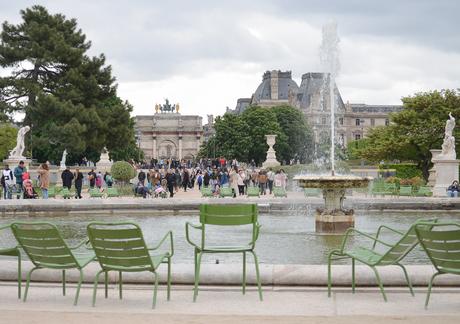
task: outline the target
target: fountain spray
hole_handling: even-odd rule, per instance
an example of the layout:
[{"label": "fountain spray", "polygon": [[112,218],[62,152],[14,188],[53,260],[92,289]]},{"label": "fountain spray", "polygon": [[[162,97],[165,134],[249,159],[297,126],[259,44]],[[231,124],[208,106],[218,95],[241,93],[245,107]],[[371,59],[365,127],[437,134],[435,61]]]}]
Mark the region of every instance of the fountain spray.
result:
[{"label": "fountain spray", "polygon": [[331,174],[335,176],[335,111],[336,107],[335,84],[335,79],[340,68],[338,44],[340,42],[337,31],[337,24],[333,22],[323,26],[322,31],[322,43],[320,49],[320,55],[321,65],[325,73],[328,73],[329,79],[329,96],[331,115],[330,114],[331,136],[331,146],[330,150],[331,170]]}]

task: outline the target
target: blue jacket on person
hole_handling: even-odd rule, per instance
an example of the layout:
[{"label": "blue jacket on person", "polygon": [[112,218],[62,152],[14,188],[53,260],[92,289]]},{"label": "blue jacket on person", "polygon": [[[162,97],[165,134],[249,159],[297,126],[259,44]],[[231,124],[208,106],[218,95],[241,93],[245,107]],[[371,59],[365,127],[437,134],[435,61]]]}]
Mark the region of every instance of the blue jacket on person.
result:
[{"label": "blue jacket on person", "polygon": [[18,166],[14,169],[14,175],[16,179],[16,184],[18,184],[22,185],[23,181],[22,176],[25,171],[25,168]]}]

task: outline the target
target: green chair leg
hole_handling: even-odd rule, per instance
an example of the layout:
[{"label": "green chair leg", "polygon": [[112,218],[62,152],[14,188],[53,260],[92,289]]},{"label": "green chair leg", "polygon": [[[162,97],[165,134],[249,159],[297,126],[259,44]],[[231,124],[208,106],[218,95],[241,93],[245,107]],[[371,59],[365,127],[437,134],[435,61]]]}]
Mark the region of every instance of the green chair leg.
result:
[{"label": "green chair leg", "polygon": [[106,270],[104,279],[105,289],[105,297],[107,300],[108,296],[108,270],[107,272]]},{"label": "green chair leg", "polygon": [[23,302],[26,302],[28,293],[29,285],[30,285],[30,281],[32,273],[33,272],[40,268],[34,267],[28,273],[26,281],[26,285],[25,289]]},{"label": "green chair leg", "polygon": [[21,256],[19,252],[18,257],[18,299],[21,299],[22,279],[22,267]]},{"label": "green chair leg", "polygon": [[66,275],[65,270],[62,270],[62,282],[63,296],[67,295],[66,294]]},{"label": "green chair leg", "polygon": [[80,292],[81,285],[83,281],[83,272],[80,268],[79,270],[80,274],[78,283],[76,293],[74,302],[74,306],[76,306],[77,305]]},{"label": "green chair leg", "polygon": [[429,283],[427,295],[425,303],[425,309],[427,309],[430,297],[431,291],[435,277],[441,274],[441,273],[438,272],[434,274],[433,275],[431,278]]},{"label": "green chair leg", "polygon": [[94,283],[93,291],[93,295],[92,306],[95,307],[97,291],[97,288],[100,274],[104,272],[104,270],[100,270],[96,275]]},{"label": "green chair leg", "polygon": [[332,253],[330,253],[328,257],[328,297],[331,297],[332,279],[331,265],[332,261]]},{"label": "green chair leg", "polygon": [[374,267],[370,267],[373,269],[376,276],[376,279],[385,302],[387,302],[387,298],[385,293],[384,288],[381,281],[379,274],[376,268]]},{"label": "green chair leg", "polygon": [[167,283],[167,300],[170,301],[171,283],[171,257],[168,257],[168,266]]},{"label": "green chair leg", "polygon": [[410,291],[411,295],[414,296],[413,288],[409,277],[406,269],[403,265],[399,264],[396,264],[402,269],[407,283]]},{"label": "green chair leg", "polygon": [[352,258],[352,292],[354,295],[355,291],[355,260],[356,259]]},{"label": "green chair leg", "polygon": [[157,296],[158,281],[158,277],[157,273],[153,272],[154,276],[155,276],[154,287],[153,301],[152,305],[152,309],[155,309]]},{"label": "green chair leg", "polygon": [[242,287],[242,291],[243,295],[245,294],[246,286],[246,252],[243,252],[243,274]]},{"label": "green chair leg", "polygon": [[122,273],[123,272],[119,271],[119,298],[121,301],[122,297]]},{"label": "green chair leg", "polygon": [[204,253],[198,253],[197,256],[197,262],[195,268],[195,280],[194,289],[193,302],[196,302],[196,300],[198,293],[198,288],[200,272],[200,267],[202,255]]},{"label": "green chair leg", "polygon": [[255,263],[256,272],[256,276],[258,288],[259,296],[260,301],[263,301],[262,291],[261,287],[260,274],[258,260],[256,253],[253,251],[250,252],[253,254],[253,255]]}]

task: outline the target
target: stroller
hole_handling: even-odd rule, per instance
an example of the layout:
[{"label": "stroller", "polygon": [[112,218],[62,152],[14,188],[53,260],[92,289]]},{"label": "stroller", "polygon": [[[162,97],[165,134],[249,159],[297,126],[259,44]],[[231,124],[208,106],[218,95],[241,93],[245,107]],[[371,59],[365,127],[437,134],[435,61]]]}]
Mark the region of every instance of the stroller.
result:
[{"label": "stroller", "polygon": [[167,198],[167,182],[164,178],[161,182],[161,186],[159,182],[155,187],[154,193],[154,197],[156,198],[160,197],[161,198]]},{"label": "stroller", "polygon": [[32,181],[29,179],[27,179],[23,181],[23,198],[26,199],[34,199],[38,198],[38,195],[33,187]]}]

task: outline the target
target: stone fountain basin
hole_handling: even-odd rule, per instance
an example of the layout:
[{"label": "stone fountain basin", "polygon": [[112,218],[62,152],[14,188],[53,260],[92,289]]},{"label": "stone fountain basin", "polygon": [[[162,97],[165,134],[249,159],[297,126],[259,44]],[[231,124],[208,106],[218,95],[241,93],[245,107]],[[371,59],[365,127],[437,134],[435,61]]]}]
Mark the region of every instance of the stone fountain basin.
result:
[{"label": "stone fountain basin", "polygon": [[297,181],[299,186],[305,188],[320,188],[324,189],[328,188],[332,189],[353,188],[364,188],[368,187],[369,183],[373,179],[370,177],[364,177],[349,175],[338,175],[310,176],[300,175],[292,178]]}]

